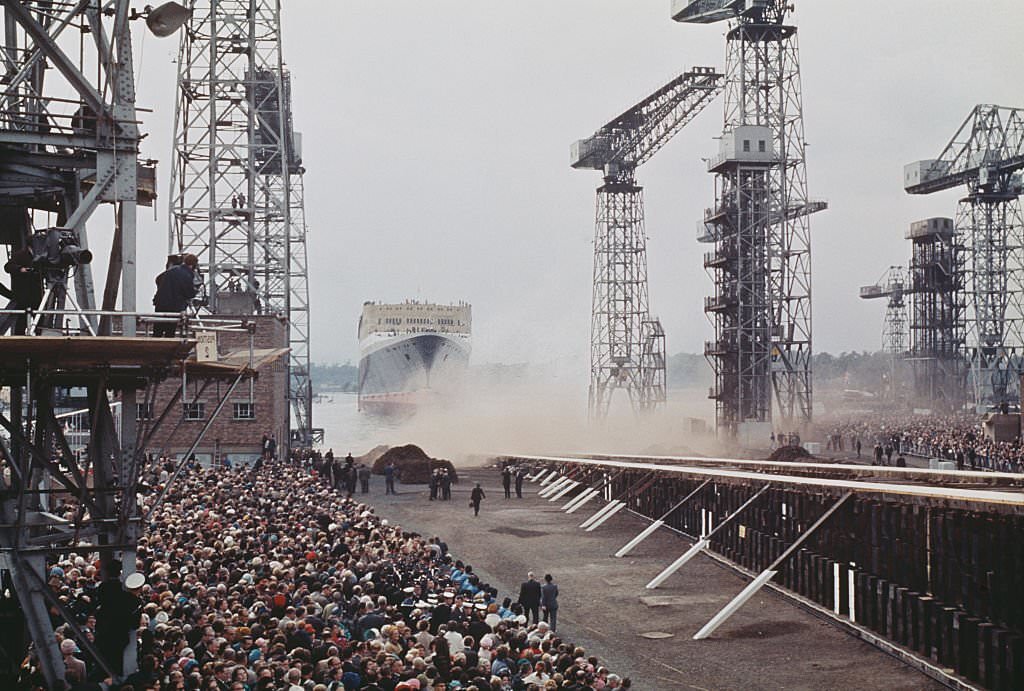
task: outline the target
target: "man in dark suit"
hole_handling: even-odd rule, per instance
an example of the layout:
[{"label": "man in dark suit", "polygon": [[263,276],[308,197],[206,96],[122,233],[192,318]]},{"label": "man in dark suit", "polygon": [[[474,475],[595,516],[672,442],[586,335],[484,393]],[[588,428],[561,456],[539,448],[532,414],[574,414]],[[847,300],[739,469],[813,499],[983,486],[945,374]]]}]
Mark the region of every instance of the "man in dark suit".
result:
[{"label": "man in dark suit", "polygon": [[545,583],[541,587],[541,605],[543,609],[543,615],[544,621],[550,624],[552,633],[557,632],[558,586],[553,583],[553,577],[549,574],[544,576]]},{"label": "man in dark suit", "polygon": [[521,584],[520,592],[518,601],[524,608],[528,621],[531,614],[535,625],[539,620],[539,608],[541,600],[541,584],[535,579],[535,575],[532,571],[528,573],[528,580]]}]

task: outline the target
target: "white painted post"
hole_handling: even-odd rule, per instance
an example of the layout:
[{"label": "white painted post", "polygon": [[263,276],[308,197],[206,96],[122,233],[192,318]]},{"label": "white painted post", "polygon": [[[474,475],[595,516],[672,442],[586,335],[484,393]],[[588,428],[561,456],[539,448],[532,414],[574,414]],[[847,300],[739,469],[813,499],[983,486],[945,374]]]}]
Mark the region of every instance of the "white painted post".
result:
[{"label": "white painted post", "polygon": [[626,503],[621,501],[616,500],[615,502],[611,502],[616,506],[614,508],[607,512],[599,519],[586,528],[586,532],[592,532],[601,525],[626,506]]},{"label": "white painted post", "polygon": [[565,513],[569,514],[574,513],[588,503],[599,496],[599,491],[593,490],[586,498],[578,502],[571,508]]},{"label": "white painted post", "polygon": [[840,585],[841,579],[840,570],[840,566],[837,562],[834,566],[834,613],[839,616],[840,612],[841,606],[840,600],[841,590]]},{"label": "white painted post", "polygon": [[850,621],[854,623],[856,622],[855,606],[855,576],[854,572],[851,568],[848,572],[848,597],[849,617]]},{"label": "white painted post", "polygon": [[705,538],[701,538],[685,553],[660,573],[646,585],[646,589],[655,589],[662,583],[701,551],[708,546],[709,540]]},{"label": "white painted post", "polygon": [[627,554],[664,524],[664,520],[656,520],[651,525],[646,528],[629,542],[615,553],[614,556],[620,558]]},{"label": "white painted post", "polygon": [[770,569],[762,572],[727,605],[720,611],[702,628],[694,635],[693,640],[701,640],[708,637],[737,610],[748,600],[769,580],[778,572]]},{"label": "white painted post", "polygon": [[566,504],[561,507],[561,510],[565,511],[570,509],[578,503],[580,503],[593,494],[597,492],[597,490],[588,487],[582,492],[569,500]]},{"label": "white painted post", "polygon": [[560,499],[568,493],[580,485],[579,481],[570,481],[567,485],[563,486],[560,490],[548,499],[549,502],[554,502]]},{"label": "white painted post", "polygon": [[610,502],[602,507],[596,512],[581,524],[578,526],[581,528],[585,528],[602,516],[614,506],[614,502]]}]

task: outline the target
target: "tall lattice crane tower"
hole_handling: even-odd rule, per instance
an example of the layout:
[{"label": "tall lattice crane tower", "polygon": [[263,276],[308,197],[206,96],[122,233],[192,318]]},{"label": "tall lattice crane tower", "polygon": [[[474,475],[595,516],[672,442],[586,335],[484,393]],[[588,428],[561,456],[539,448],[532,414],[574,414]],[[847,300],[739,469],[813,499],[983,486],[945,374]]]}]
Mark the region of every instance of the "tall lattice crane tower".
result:
[{"label": "tall lattice crane tower", "polygon": [[597,209],[595,226],[589,412],[592,420],[606,417],[615,391],[625,389],[636,412],[654,409],[666,401],[665,336],[660,322],[649,314],[645,229],[642,187],[636,184],[635,169],[648,160],[721,92],[722,75],[711,67],[695,67],[671,81],[585,139],[573,143],[570,154],[572,168],[602,170],[605,182],[597,189]]},{"label": "tall lattice crane tower", "polygon": [[911,194],[924,194],[964,186],[967,194],[959,201],[955,223],[955,232],[963,249],[963,288],[966,299],[966,360],[969,366],[971,387],[975,404],[980,407],[996,406],[1016,398],[1024,357],[1024,224],[1020,204],[1024,163],[1024,110],[993,105],[977,105],[938,157],[909,164],[905,169],[905,190]]},{"label": "tall lattice crane tower", "polygon": [[708,169],[715,177],[716,206],[707,210],[699,239],[716,247],[704,260],[716,284],[715,294],[706,300],[705,309],[715,325],[715,339],[704,350],[715,371],[716,420],[720,435],[760,443],[769,438],[773,419],[792,430],[810,421],[812,411],[811,270],[809,214],[826,208],[826,203],[810,201],[807,194],[804,137],[797,28],[786,21],[792,6],[783,0],[674,0],[672,14],[676,21],[690,23],[731,22],[726,36],[727,52],[724,128],[718,155],[709,160]]},{"label": "tall lattice crane tower", "polygon": [[886,299],[886,311],[882,331],[882,349],[890,356],[889,393],[894,401],[898,399],[901,380],[900,371],[900,362],[907,356],[908,346],[908,307],[906,299],[911,290],[905,269],[900,266],[891,266],[876,284],[861,287],[859,291],[860,299]]},{"label": "tall lattice crane tower", "polygon": [[312,395],[309,370],[309,323],[305,225],[300,137],[293,129],[290,78],[282,60],[279,0],[195,0],[179,53],[169,252],[197,254],[206,279],[208,308],[215,314],[278,314],[288,317],[291,352],[289,378],[292,442],[305,445],[312,441]]},{"label": "tall lattice crane tower", "polygon": [[912,245],[908,284],[911,295],[910,348],[909,358],[914,372],[915,398],[925,407],[948,411],[960,408],[964,400],[963,359],[965,305],[963,291],[963,264],[964,252],[952,218],[936,217],[912,222],[906,234]]}]

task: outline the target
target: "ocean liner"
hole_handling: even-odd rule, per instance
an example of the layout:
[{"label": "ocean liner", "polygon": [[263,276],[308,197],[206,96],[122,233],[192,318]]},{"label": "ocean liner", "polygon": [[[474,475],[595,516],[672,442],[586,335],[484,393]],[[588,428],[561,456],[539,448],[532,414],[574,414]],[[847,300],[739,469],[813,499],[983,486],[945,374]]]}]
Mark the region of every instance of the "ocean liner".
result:
[{"label": "ocean liner", "polygon": [[360,354],[358,404],[360,410],[386,414],[404,414],[456,392],[468,364],[471,347],[471,305],[464,303],[446,305],[410,301],[398,304],[364,303],[359,325]]}]

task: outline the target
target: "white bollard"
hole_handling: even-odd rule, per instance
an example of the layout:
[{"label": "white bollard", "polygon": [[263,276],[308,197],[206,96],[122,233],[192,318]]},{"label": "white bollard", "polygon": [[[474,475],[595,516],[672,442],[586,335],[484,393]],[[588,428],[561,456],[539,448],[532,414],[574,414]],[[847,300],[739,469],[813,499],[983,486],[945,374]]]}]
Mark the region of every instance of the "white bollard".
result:
[{"label": "white bollard", "polygon": [[601,525],[626,506],[625,502],[617,501],[612,504],[616,504],[615,508],[607,512],[598,520],[585,529],[588,532],[592,532]]},{"label": "white bollard", "polygon": [[660,573],[646,585],[646,589],[655,589],[669,577],[684,565],[709,544],[707,539],[701,538],[690,549],[679,558]]},{"label": "white bollard", "polygon": [[703,627],[694,635],[693,640],[701,640],[708,637],[737,610],[748,600],[769,580],[778,572],[772,570],[765,570],[727,605],[719,612]]},{"label": "white bollard", "polygon": [[581,524],[577,527],[581,528],[585,528],[602,516],[614,506],[614,502],[610,502],[598,510]]},{"label": "white bollard", "polygon": [[571,491],[581,484],[577,481],[570,481],[570,483],[561,489],[551,497],[547,500],[550,502],[554,502],[564,497],[567,493]]},{"label": "white bollard", "polygon": [[655,521],[614,554],[615,557],[621,558],[627,554],[664,524],[664,521],[659,519]]},{"label": "white bollard", "polygon": [[566,511],[582,501],[583,501],[593,493],[597,491],[592,488],[588,488],[579,494],[569,499],[569,501],[561,507],[561,510]]}]

